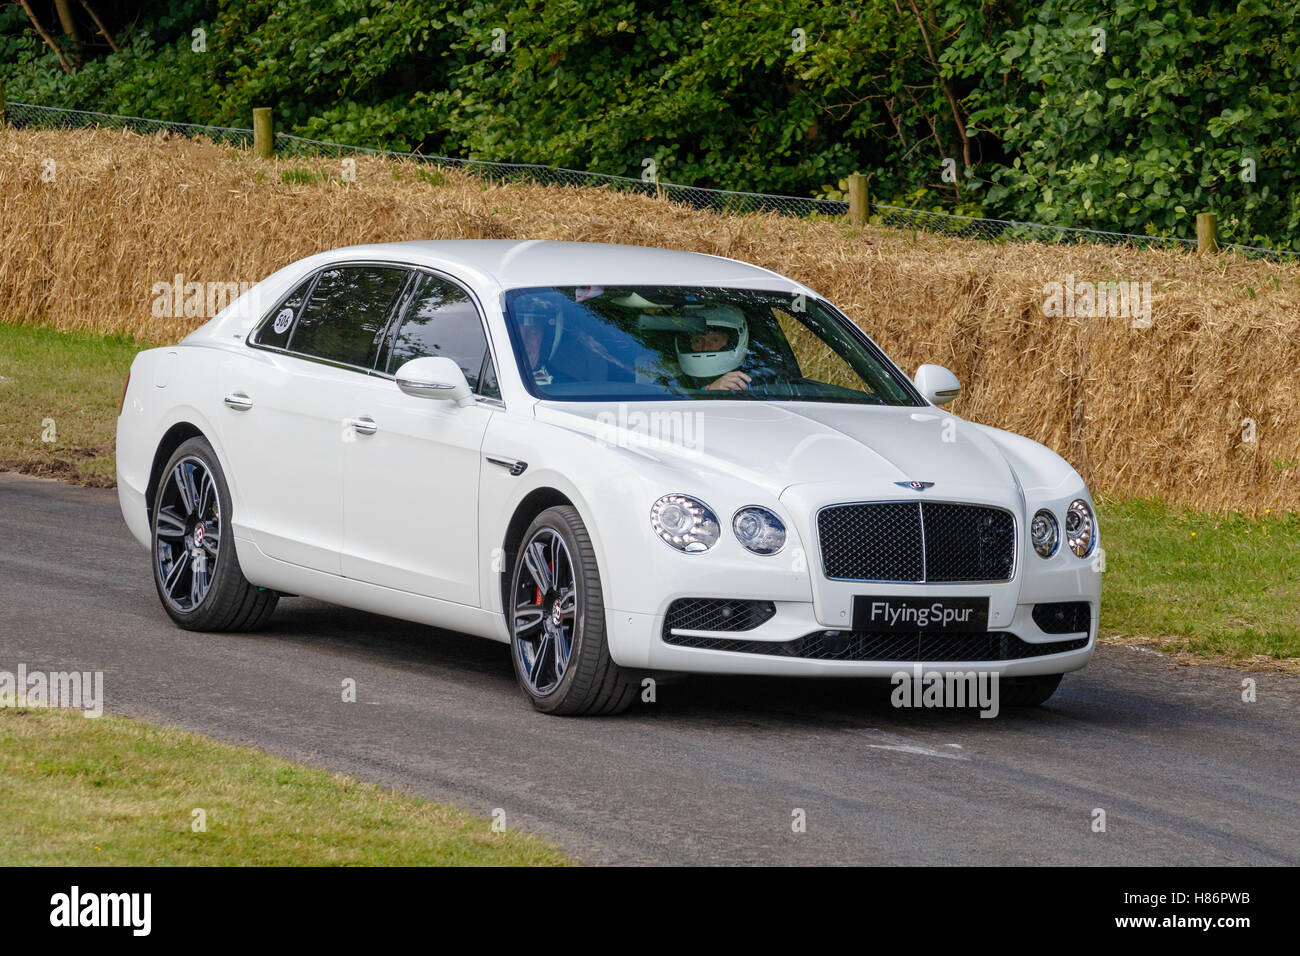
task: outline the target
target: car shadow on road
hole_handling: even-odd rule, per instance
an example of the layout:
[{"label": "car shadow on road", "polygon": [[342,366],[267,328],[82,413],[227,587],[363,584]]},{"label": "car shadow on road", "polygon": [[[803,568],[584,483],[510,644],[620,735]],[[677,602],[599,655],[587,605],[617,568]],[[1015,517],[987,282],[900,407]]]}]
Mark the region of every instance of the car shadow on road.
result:
[{"label": "car shadow on road", "polygon": [[360,651],[395,664],[451,667],[464,666],[478,672],[500,672],[503,681],[513,684],[514,679],[506,645],[471,635],[303,598],[283,598],[270,622],[258,635],[262,638],[320,648],[335,645],[352,653]]},{"label": "car shadow on road", "polygon": [[[893,703],[894,688],[889,679],[752,677],[715,675],[655,675],[653,687],[644,685],[642,694],[626,715],[614,719],[672,717],[676,719],[820,724],[829,728],[846,725],[861,726],[864,720],[900,721],[921,726],[1014,724],[1041,722],[1057,711],[1056,699],[1043,708],[1001,709],[996,722],[980,717],[980,708],[899,708]],[[257,638],[369,656],[375,662],[434,672],[452,670],[473,675],[487,693],[499,693],[504,701],[515,702],[519,694],[506,645],[478,637],[304,599],[284,599],[267,628]],[[1062,685],[1062,700],[1067,699],[1068,685]]]},{"label": "car shadow on road", "polygon": [[761,721],[771,719],[832,727],[849,725],[860,728],[864,721],[932,727],[985,725],[1041,721],[1050,716],[1050,708],[995,708],[997,721],[982,717],[979,703],[964,707],[901,707],[896,704],[895,684],[890,679],[746,677],[692,675],[668,680],[658,693],[656,706],[668,717],[699,719],[745,719]]}]

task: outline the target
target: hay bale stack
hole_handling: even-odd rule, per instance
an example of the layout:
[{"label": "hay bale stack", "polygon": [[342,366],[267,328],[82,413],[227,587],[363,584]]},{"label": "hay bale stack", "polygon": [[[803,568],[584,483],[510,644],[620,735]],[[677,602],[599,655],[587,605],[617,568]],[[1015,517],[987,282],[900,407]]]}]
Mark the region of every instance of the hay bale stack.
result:
[{"label": "hay bale stack", "polygon": [[[173,342],[205,319],[153,315],[154,285],[181,273],[187,282],[248,282],[309,253],[340,245],[419,238],[537,238],[646,244],[731,256],[773,269],[806,283],[848,312],[908,371],[924,361],[945,364],[957,372],[966,390],[953,409],[962,416],[1033,437],[1062,453],[1104,494],[1151,497],[1204,510],[1300,510],[1300,265],[1095,245],[997,244],[785,218],[773,215],[730,217],[603,189],[487,184],[471,176],[376,158],[356,157],[356,182],[344,183],[338,159],[264,160],[203,141],[96,130],[67,132],[0,130],[0,319],[46,323],[65,330],[123,333],[152,342]],[[1048,284],[1073,281],[1151,283],[1151,325],[1140,329],[1128,318],[1044,315]],[[56,161],[54,182],[41,179],[46,158]]]}]

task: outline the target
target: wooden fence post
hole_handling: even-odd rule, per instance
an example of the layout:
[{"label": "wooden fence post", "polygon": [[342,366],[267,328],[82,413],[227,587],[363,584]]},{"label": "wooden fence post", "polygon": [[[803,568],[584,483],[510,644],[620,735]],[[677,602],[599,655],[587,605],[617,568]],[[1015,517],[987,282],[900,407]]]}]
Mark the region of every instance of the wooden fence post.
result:
[{"label": "wooden fence post", "polygon": [[254,153],[258,158],[270,159],[273,154],[273,125],[271,108],[254,108],[253,113],[254,147]]},{"label": "wooden fence post", "polygon": [[1197,250],[1202,253],[1217,253],[1219,249],[1217,233],[1217,214],[1210,212],[1196,214]]},{"label": "wooden fence post", "polygon": [[868,188],[869,176],[854,171],[848,178],[849,218],[851,225],[860,227],[866,225],[869,214],[869,201]]}]

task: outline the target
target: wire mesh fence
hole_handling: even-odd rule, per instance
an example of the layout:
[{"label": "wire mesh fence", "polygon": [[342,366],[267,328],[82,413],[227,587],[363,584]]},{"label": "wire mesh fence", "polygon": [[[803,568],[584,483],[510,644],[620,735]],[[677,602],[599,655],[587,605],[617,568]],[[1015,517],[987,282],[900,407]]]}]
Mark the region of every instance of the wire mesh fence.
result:
[{"label": "wire mesh fence", "polygon": [[285,155],[373,155],[399,159],[408,159],[459,170],[496,182],[529,182],[545,185],[602,187],[654,196],[696,208],[741,214],[763,212],[802,216],[818,213],[831,216],[847,214],[848,204],[842,201],[705,188],[541,165],[472,160],[345,145],[278,132],[275,136],[277,151]]},{"label": "wire mesh fence", "polygon": [[883,226],[906,230],[911,229],[937,233],[953,237],[1000,241],[1038,242],[1060,244],[1088,242],[1110,244],[1127,244],[1142,248],[1192,249],[1196,246],[1195,240],[1163,236],[1147,236],[1056,225],[1024,222],[1012,220],[980,218],[874,204],[872,210]]},{"label": "wire mesh fence", "polygon": [[162,121],[139,117],[117,115],[88,111],[46,107],[8,101],[4,105],[4,121],[15,127],[63,129],[94,127],[109,129],[125,129],[142,134],[165,133],[194,137],[203,136],[220,143],[245,148],[252,146],[253,130],[209,125]]},{"label": "wire mesh fence", "polygon": [[[497,183],[527,182],[555,186],[599,187],[652,196],[693,208],[731,214],[773,213],[795,217],[838,217],[848,215],[848,201],[706,188],[542,165],[473,160],[342,144],[278,132],[273,135],[277,153],[287,157],[348,156],[366,155],[419,162],[457,170]],[[1149,249],[1195,249],[1196,240],[1179,237],[1144,235],[1057,225],[965,216],[935,211],[911,209],[872,202],[869,209],[872,224],[897,230],[932,233],[951,237],[1004,242],[1099,243]],[[247,149],[253,145],[254,131],[250,129],[177,122],[9,102],[3,104],[3,120],[15,127],[68,129],[90,127],[125,129],[144,134],[163,133],[206,138],[221,144]],[[1300,252],[1226,243],[1220,248],[1246,256],[1296,261]]]}]

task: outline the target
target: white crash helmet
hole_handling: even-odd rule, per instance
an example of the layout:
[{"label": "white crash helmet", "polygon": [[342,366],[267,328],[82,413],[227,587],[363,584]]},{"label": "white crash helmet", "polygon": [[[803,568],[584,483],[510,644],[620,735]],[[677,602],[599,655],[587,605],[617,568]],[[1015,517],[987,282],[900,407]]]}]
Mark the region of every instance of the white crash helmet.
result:
[{"label": "white crash helmet", "polygon": [[684,373],[695,378],[715,378],[740,367],[747,353],[749,338],[747,322],[742,312],[735,306],[726,305],[702,310],[696,314],[706,319],[708,333],[724,332],[728,338],[722,347],[714,351],[700,352],[691,350],[692,340],[701,333],[679,333],[676,337],[677,358]]},{"label": "white crash helmet", "polygon": [[545,365],[556,353],[564,332],[564,317],[558,303],[542,295],[533,294],[522,296],[512,305],[512,312],[520,327],[537,327],[541,329],[542,339],[539,354],[539,366]]}]

